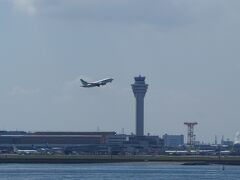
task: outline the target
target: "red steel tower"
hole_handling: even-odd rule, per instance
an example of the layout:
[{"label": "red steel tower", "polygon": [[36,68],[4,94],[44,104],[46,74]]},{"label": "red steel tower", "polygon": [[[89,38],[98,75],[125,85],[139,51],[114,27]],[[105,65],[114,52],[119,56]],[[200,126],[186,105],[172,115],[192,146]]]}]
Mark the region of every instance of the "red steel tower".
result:
[{"label": "red steel tower", "polygon": [[184,124],[188,127],[187,138],[187,145],[193,145],[195,141],[194,128],[194,126],[198,124],[197,122],[184,122]]}]

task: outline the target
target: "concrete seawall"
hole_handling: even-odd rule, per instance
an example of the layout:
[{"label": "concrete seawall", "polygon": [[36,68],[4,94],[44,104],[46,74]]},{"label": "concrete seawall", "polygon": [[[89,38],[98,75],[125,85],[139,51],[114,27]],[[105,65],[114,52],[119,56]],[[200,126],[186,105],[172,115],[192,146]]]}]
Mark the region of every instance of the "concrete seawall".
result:
[{"label": "concrete seawall", "polygon": [[64,155],[0,155],[0,163],[57,163],[94,163],[103,163],[126,162],[176,162],[188,165],[209,164],[223,164],[236,165],[240,165],[240,156],[226,156],[222,157],[214,156],[160,156],[138,155],[132,155],[128,156],[116,155]]}]

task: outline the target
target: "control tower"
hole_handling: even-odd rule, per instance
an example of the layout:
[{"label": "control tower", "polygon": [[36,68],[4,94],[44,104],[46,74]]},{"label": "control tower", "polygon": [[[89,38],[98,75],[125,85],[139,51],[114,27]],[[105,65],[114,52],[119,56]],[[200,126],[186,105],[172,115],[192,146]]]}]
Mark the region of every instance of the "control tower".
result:
[{"label": "control tower", "polygon": [[135,82],[136,83],[132,84],[132,88],[134,95],[136,99],[136,136],[144,136],[144,98],[147,91],[148,85],[149,84],[145,84],[145,77],[139,76],[137,77],[135,77]]}]

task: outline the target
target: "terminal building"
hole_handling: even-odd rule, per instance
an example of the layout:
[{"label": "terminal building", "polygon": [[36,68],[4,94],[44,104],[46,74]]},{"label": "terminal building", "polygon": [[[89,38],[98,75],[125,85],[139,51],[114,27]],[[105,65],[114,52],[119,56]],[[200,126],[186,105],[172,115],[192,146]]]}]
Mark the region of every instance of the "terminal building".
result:
[{"label": "terminal building", "polygon": [[48,146],[55,145],[64,145],[69,144],[67,145],[76,144],[104,144],[106,141],[106,137],[110,135],[114,135],[117,133],[115,132],[37,132],[29,133],[21,131],[3,131],[1,132],[0,133],[0,146],[9,145],[50,145]]},{"label": "terminal building", "polygon": [[116,132],[35,132],[31,133],[20,131],[1,131],[0,134],[0,147],[6,147],[10,146],[21,147],[51,147],[60,146],[62,147],[80,145],[84,145],[95,144],[93,145],[105,144],[107,136],[112,136],[116,134]]},{"label": "terminal building", "polygon": [[0,131],[0,152],[14,152],[14,149],[23,150],[35,150],[42,153],[47,153],[49,152],[54,153],[58,153],[73,154],[71,153],[80,154],[149,154],[151,153],[158,154],[163,151],[163,143],[162,139],[157,136],[140,136],[120,134],[116,134],[116,132],[35,132],[13,131]]},{"label": "terminal building", "polygon": [[173,148],[177,147],[185,145],[184,144],[184,135],[171,135],[165,134],[163,135],[164,145],[166,147],[175,147]]}]

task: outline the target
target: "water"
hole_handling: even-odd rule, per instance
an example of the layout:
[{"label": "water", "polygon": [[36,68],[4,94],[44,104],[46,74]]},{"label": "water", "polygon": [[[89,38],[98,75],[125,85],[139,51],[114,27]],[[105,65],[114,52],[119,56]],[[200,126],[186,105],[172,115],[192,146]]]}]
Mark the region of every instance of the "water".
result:
[{"label": "water", "polygon": [[114,163],[112,164],[0,164],[0,179],[9,180],[15,179],[20,180],[61,180],[65,179],[70,180],[80,179],[85,180],[195,180],[199,179],[204,180],[240,180],[240,166],[225,166],[225,169],[223,171],[223,166],[219,165],[184,166],[178,164],[156,163]]}]

